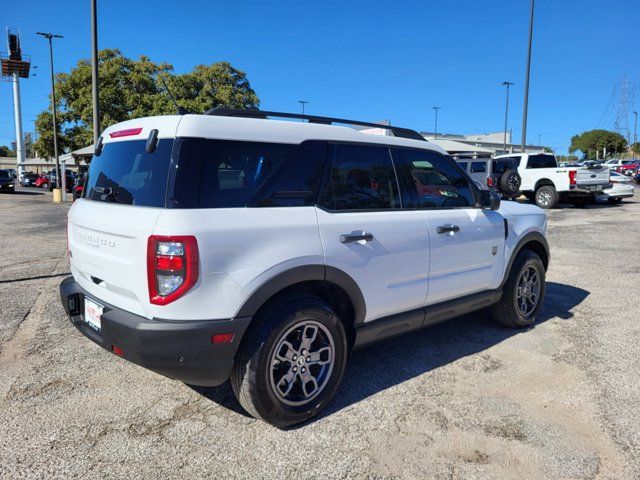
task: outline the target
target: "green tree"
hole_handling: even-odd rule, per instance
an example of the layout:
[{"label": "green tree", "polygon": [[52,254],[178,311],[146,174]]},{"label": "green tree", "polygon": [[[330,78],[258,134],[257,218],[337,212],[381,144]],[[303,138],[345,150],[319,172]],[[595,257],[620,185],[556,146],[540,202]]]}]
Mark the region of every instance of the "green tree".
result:
[{"label": "green tree", "polygon": [[640,142],[637,142],[630,145],[631,152],[635,155],[640,155]]},{"label": "green tree", "polygon": [[11,157],[15,156],[13,152],[10,147],[4,146],[0,146],[0,157]]},{"label": "green tree", "polygon": [[618,151],[618,153],[626,151],[627,147],[627,141],[623,136],[615,132],[604,130],[591,130],[572,137],[569,152],[574,153],[578,151],[582,152],[584,158],[594,159],[597,157],[602,158],[606,148],[607,156],[611,156]]},{"label": "green tree", "polygon": [[[226,106],[236,108],[250,108],[259,106],[259,99],[251,87],[245,73],[232,67],[228,62],[220,62],[209,65],[199,65],[191,72],[176,76],[170,63],[153,63],[148,57],[142,56],[137,60],[125,57],[119,50],[109,49],[99,52],[100,110],[100,124],[102,129],[119,122],[138,117],[176,113],[176,108],[166,91],[162,79],[167,84],[178,105],[194,113],[201,113],[214,106]],[[92,115],[91,66],[89,60],[83,59],[68,73],[59,73],[56,77],[56,96],[58,101],[59,153],[84,147],[93,142]],[[39,114],[36,120],[36,128],[39,134],[35,147],[40,156],[53,157],[53,139],[52,116],[49,108]]]}]

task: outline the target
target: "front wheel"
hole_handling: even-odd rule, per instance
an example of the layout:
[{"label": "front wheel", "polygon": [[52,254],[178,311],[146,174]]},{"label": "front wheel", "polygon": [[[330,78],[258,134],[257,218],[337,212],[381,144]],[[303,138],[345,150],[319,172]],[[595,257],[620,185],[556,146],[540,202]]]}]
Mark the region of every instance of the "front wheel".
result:
[{"label": "front wheel", "polygon": [[343,323],[330,305],[320,298],[308,294],[275,301],[259,314],[241,346],[231,376],[231,384],[238,401],[248,413],[277,427],[282,428],[302,422],[314,416],[326,406],[337,391],[346,367],[348,350],[347,337]]},{"label": "front wheel", "polygon": [[537,254],[529,250],[519,252],[510,271],[509,276],[503,288],[503,294],[501,300],[492,307],[492,313],[495,320],[505,326],[512,328],[528,327],[535,322],[536,316],[543,302],[546,286],[545,269],[541,259]]}]

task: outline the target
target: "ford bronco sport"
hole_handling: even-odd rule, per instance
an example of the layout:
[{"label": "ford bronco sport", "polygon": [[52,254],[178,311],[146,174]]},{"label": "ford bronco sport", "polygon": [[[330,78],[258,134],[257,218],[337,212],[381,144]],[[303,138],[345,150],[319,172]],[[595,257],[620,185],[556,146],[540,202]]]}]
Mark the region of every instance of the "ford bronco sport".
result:
[{"label": "ford bronco sport", "polygon": [[[166,376],[194,385],[215,386],[229,380],[240,403],[250,414],[281,428],[307,420],[325,407],[339,388],[351,350],[489,306],[496,320],[509,327],[531,326],[543,302],[549,255],[544,211],[535,206],[502,201],[496,193],[478,188],[449,156],[412,130],[385,126],[391,135],[376,135],[336,124],[371,124],[346,120],[269,112],[217,109],[206,114],[142,118],[110,126],[101,137],[85,181],[84,193],[68,212],[68,241],[72,276],[60,284],[61,301],[73,325],[89,339],[117,355]],[[275,116],[299,118],[295,121],[277,121]]]}]

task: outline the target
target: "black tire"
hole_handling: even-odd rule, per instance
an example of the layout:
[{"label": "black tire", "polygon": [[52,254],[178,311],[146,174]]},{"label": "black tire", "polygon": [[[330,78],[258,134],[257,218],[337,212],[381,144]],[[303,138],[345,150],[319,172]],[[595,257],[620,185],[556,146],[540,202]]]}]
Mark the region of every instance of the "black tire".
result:
[{"label": "black tire", "polygon": [[[497,304],[493,305],[491,310],[494,318],[498,323],[510,328],[520,328],[527,327],[535,322],[536,316],[543,303],[546,286],[544,266],[539,256],[535,253],[529,250],[524,250],[519,252],[513,264],[506,282],[503,288],[503,294],[501,299]],[[525,270],[533,269],[537,273],[540,284],[536,304],[532,305],[530,311],[523,312],[518,305],[518,287]]]},{"label": "black tire", "polygon": [[619,204],[622,202],[622,198],[614,198],[611,197],[607,198],[608,203],[613,204]]},{"label": "black tire", "polygon": [[512,169],[508,169],[503,172],[500,178],[499,183],[500,190],[503,194],[509,198],[515,197],[519,191],[521,184],[521,178],[517,171]]},{"label": "black tire", "polygon": [[[247,333],[240,347],[230,378],[232,388],[242,407],[251,415],[279,428],[283,428],[306,421],[319,413],[331,400],[339,387],[346,367],[348,355],[348,341],[343,323],[331,306],[321,299],[311,295],[306,294],[293,297],[285,297],[271,303],[256,316],[256,322]],[[316,377],[317,393],[307,401],[298,399],[296,404],[287,404],[286,401],[294,402],[293,394],[304,397],[306,393],[302,382],[304,365],[298,367],[296,362],[281,362],[275,358],[276,348],[285,340],[297,332],[296,325],[304,325],[306,321],[318,326],[316,335],[330,336],[334,350],[334,360],[332,366],[322,381],[318,382]],[[276,388],[287,375],[293,375],[291,393],[292,397],[281,399],[282,391],[276,392]],[[283,368],[289,372],[280,377],[280,381],[275,381],[273,376],[283,371],[278,368]],[[307,376],[313,372],[309,363]],[[300,343],[297,353],[304,352]],[[295,375],[291,372],[297,368],[301,368]]]},{"label": "black tire", "polygon": [[545,185],[538,188],[535,192],[534,201],[537,206],[544,209],[549,209],[554,208],[558,201],[559,196],[554,186],[549,185]]}]

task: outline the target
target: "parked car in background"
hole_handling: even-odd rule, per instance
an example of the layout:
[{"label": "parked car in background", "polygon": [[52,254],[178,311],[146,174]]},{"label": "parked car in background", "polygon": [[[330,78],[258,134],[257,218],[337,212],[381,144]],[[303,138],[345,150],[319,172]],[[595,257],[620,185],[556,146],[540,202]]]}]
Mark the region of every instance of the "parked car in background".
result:
[{"label": "parked car in background", "polygon": [[613,187],[603,190],[601,194],[597,196],[597,200],[605,200],[612,204],[621,203],[624,198],[629,198],[634,196],[635,187],[633,186],[631,178],[629,178],[617,172],[611,172],[610,180]]},{"label": "parked car in background", "polygon": [[[66,192],[72,192],[73,188],[75,184],[75,175],[71,170],[67,169],[66,172]],[[57,176],[55,168],[49,174],[50,183],[49,184],[49,190],[51,191],[56,185],[60,188],[62,188],[62,185],[57,185],[56,180]]]},{"label": "parked car in background", "polygon": [[24,172],[20,181],[20,185],[24,187],[28,187],[35,186],[36,181],[39,177],[39,175],[35,173],[31,172]]},{"label": "parked car in background", "polygon": [[15,189],[15,179],[9,170],[0,170],[0,191],[3,192],[14,193]]},{"label": "parked car in background", "polygon": [[49,188],[49,179],[48,175],[40,175],[34,182],[33,186],[43,188]]},{"label": "parked car in background", "polygon": [[538,154],[517,153],[497,156],[494,160],[512,160],[517,167],[522,180],[520,190],[524,194],[539,207],[547,209],[552,208],[561,200],[569,202],[576,206],[582,207],[595,201],[595,195],[610,186],[609,179],[609,168],[598,164],[586,167],[559,167],[556,158],[553,154],[542,153]]},{"label": "parked car in background", "polygon": [[631,159],[612,159],[607,161],[604,165],[608,166],[612,171],[619,171],[620,167],[629,163],[631,163],[635,160]]},{"label": "parked car in background", "polygon": [[516,197],[520,189],[521,179],[517,171],[517,163],[510,159],[501,159],[480,158],[476,159],[461,159],[457,161],[458,165],[476,182],[493,190],[501,194],[503,197],[511,199]]},{"label": "parked car in background", "polygon": [[75,200],[82,197],[82,193],[83,193],[86,174],[84,173],[80,173],[77,177],[75,183],[73,187],[73,199]]},{"label": "parked car in background", "polygon": [[640,160],[634,160],[618,167],[617,172],[623,175],[630,176],[637,171],[640,166]]}]

